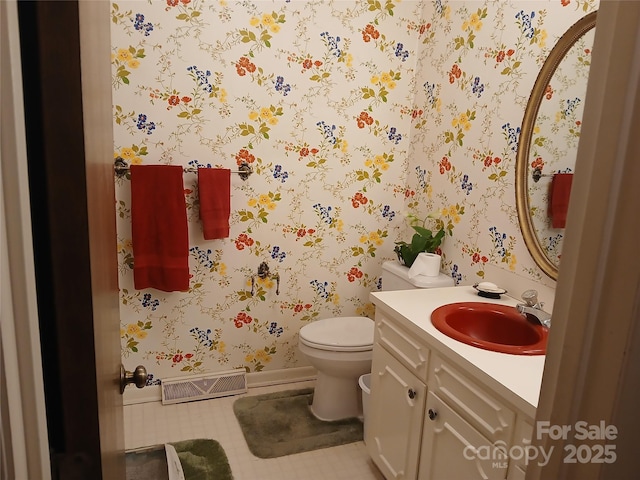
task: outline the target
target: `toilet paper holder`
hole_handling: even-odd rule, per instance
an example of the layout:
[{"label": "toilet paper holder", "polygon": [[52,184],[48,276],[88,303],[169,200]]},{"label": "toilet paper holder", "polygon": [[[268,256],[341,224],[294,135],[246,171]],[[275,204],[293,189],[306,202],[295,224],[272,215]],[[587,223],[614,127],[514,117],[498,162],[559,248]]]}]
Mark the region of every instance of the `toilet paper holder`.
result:
[{"label": "toilet paper holder", "polygon": [[270,272],[270,268],[267,263],[263,261],[259,266],[257,274],[251,277],[251,296],[253,296],[255,291],[255,286],[256,276],[263,280],[269,278],[276,281],[276,295],[279,295],[279,291],[280,277],[277,272],[273,273]]}]

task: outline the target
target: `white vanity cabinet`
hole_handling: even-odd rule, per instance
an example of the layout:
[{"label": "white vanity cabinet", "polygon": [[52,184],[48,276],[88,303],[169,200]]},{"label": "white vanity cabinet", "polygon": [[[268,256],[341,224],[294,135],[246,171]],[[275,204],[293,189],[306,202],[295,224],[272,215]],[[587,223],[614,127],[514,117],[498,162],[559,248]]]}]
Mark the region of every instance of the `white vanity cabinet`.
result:
[{"label": "white vanity cabinet", "polygon": [[406,331],[383,316],[377,316],[376,321],[371,383],[371,390],[378,392],[370,398],[365,442],[369,453],[387,479],[417,479],[417,472],[426,394],[426,384],[428,372],[429,349],[421,343],[414,341]]},{"label": "white vanity cabinet", "polygon": [[370,454],[387,479],[408,479],[417,478],[418,462],[427,387],[396,359],[380,347],[374,357],[372,368],[372,388],[379,393],[370,398],[368,421],[365,441]]},{"label": "white vanity cabinet", "polygon": [[[520,416],[516,424],[513,445],[518,449],[517,452],[522,452],[526,448],[531,445],[531,440],[533,436],[534,428],[532,419],[522,416]],[[507,480],[525,480],[526,467],[526,459],[522,456],[515,456],[509,464],[509,470]]]},{"label": "white vanity cabinet", "polygon": [[419,479],[503,479],[507,478],[508,458],[507,452],[510,446],[516,416],[513,410],[505,405],[501,400],[434,353],[429,378],[429,385],[420,459]]},{"label": "white vanity cabinet", "polygon": [[419,477],[413,478],[446,480],[499,479],[505,479],[507,474],[507,463],[506,459],[499,460],[480,458],[474,453],[473,447],[491,445],[487,438],[483,436],[433,392],[428,392],[426,409],[428,414],[425,420],[423,432],[419,469]]},{"label": "white vanity cabinet", "polygon": [[508,479],[517,479],[524,470],[524,465],[512,465],[505,454],[513,443],[521,444],[532,431],[525,428],[533,424],[531,417],[521,412],[483,384],[477,377],[446,357],[446,349],[438,345],[436,340],[428,341],[428,336],[422,337],[406,325],[405,320],[377,309],[376,315],[370,399],[365,440],[367,451],[386,479],[433,480]]}]

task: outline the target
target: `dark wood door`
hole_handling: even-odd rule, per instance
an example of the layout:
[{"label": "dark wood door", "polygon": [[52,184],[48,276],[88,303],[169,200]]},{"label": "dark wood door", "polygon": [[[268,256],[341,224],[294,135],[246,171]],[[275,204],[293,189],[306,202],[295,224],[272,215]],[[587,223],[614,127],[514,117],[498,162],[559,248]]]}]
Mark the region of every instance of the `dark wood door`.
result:
[{"label": "dark wood door", "polygon": [[[54,479],[124,479],[124,444],[122,402],[118,384],[120,361],[114,186],[112,169],[111,116],[108,25],[106,29],[106,45],[98,24],[90,43],[82,36],[83,63],[81,72],[81,39],[78,2],[73,1],[44,1],[40,2],[19,2],[19,8],[33,231],[36,268],[36,283],[41,334],[47,416]],[[108,23],[109,2],[83,2],[98,10],[107,8],[103,21]],[[83,111],[83,87],[85,92],[85,107]],[[101,81],[93,74],[106,76]],[[89,89],[93,98],[87,103]]]}]

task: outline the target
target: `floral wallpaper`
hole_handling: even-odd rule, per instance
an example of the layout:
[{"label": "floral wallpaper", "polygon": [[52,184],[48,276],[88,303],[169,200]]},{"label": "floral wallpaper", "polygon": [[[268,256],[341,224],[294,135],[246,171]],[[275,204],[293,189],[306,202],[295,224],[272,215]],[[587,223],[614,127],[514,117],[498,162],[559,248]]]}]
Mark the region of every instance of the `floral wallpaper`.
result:
[{"label": "floral wallpaper", "polygon": [[[381,289],[381,262],[395,258],[393,243],[412,236],[405,215],[432,216],[432,226],[449,232],[442,246],[443,270],[462,285],[482,279],[487,263],[539,281],[545,278],[529,257],[517,225],[514,186],[515,157],[522,114],[538,70],[556,39],[579,18],[597,7],[596,0],[518,1],[475,1],[323,0],[303,1],[156,0],[111,3],[114,154],[133,164],[165,164],[235,168],[244,161],[254,170],[246,181],[232,174],[230,238],[204,241],[198,217],[198,187],[195,173],[184,172],[190,244],[190,291],[171,293],[133,288],[129,178],[116,178],[116,194],[123,363],[129,368],[144,362],[155,384],[163,378],[241,368],[254,372],[308,365],[297,349],[297,333],[302,326],[319,318],[343,315],[374,315],[368,292]],[[251,279],[263,261],[281,278],[258,279],[252,292]]]}]

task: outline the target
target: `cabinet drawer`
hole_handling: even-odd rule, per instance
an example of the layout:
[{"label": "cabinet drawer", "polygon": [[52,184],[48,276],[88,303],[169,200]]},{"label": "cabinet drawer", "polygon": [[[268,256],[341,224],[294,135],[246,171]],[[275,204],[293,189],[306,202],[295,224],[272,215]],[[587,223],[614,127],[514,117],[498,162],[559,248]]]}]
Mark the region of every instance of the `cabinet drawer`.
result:
[{"label": "cabinet drawer", "polygon": [[380,344],[423,382],[427,382],[429,361],[429,350],[427,346],[415,340],[413,335],[380,313],[376,313],[375,342]]},{"label": "cabinet drawer", "polygon": [[428,381],[428,388],[435,393],[455,410],[461,416],[492,442],[501,441],[506,445],[510,445],[515,417],[515,413],[507,407],[491,393],[486,390],[443,360],[437,354],[433,354],[431,360],[432,367]]}]

